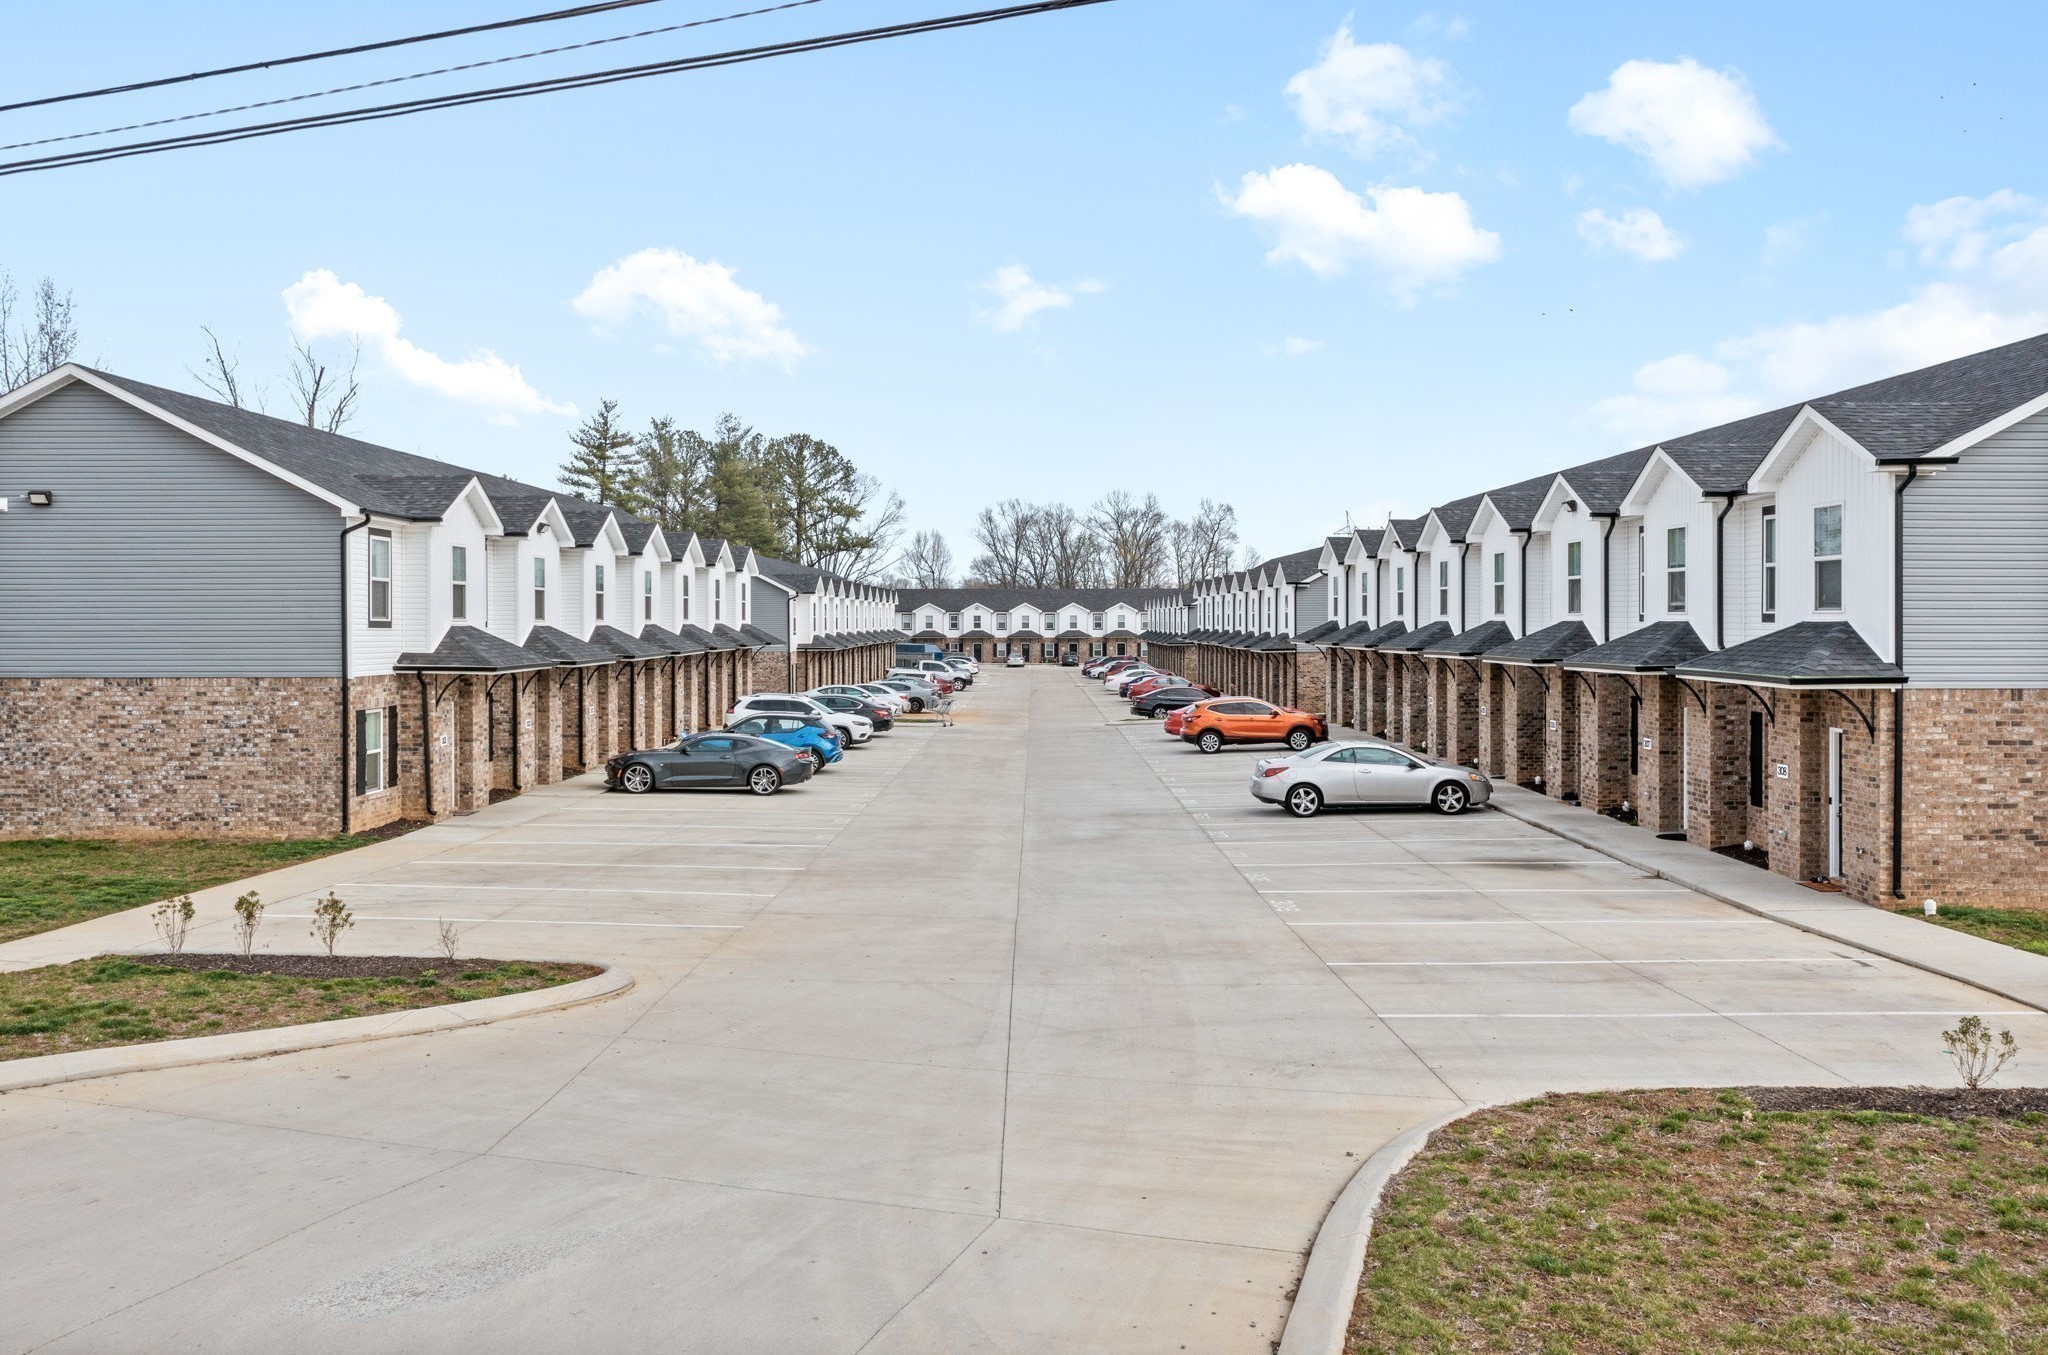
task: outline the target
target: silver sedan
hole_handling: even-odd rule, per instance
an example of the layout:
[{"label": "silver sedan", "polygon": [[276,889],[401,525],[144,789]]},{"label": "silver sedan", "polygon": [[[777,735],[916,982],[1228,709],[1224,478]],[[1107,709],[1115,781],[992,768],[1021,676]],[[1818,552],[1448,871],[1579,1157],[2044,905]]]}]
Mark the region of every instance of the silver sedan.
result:
[{"label": "silver sedan", "polygon": [[1440,760],[1415,755],[1387,743],[1359,741],[1327,744],[1299,754],[1264,760],[1253,769],[1250,786],[1255,799],[1281,805],[1297,817],[1312,817],[1327,804],[1428,805],[1445,814],[1457,814],[1490,800],[1492,785],[1481,772]]}]

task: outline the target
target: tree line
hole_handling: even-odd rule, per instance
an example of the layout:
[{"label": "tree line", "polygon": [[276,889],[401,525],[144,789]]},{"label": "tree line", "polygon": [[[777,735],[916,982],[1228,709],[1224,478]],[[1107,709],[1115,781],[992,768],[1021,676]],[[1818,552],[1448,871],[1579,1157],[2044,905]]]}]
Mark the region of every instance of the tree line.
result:
[{"label": "tree line", "polygon": [[[1043,588],[1140,588],[1185,586],[1198,579],[1230,569],[1242,549],[1247,560],[1253,553],[1239,542],[1234,506],[1203,499],[1193,515],[1179,520],[1167,514],[1153,493],[1140,497],[1118,489],[1081,512],[1064,503],[1031,503],[1013,497],[980,510],[972,532],[980,551],[968,562],[961,584]],[[946,587],[953,582],[953,554],[940,532],[918,532],[900,559],[901,571],[914,587]]]},{"label": "tree line", "polygon": [[73,296],[69,291],[59,291],[51,277],[43,276],[30,295],[24,309],[22,296],[10,273],[0,269],[0,393],[13,390],[70,361],[77,349],[78,337]]},{"label": "tree line", "polygon": [[652,417],[640,432],[631,431],[619,414],[617,401],[608,400],[572,434],[573,451],[558,473],[562,487],[592,501],[629,511],[667,529],[732,540],[792,561],[865,582],[885,577],[903,524],[902,500],[830,444],[804,432],[769,438],[731,413],[722,414],[708,434],[682,427],[668,417]]}]

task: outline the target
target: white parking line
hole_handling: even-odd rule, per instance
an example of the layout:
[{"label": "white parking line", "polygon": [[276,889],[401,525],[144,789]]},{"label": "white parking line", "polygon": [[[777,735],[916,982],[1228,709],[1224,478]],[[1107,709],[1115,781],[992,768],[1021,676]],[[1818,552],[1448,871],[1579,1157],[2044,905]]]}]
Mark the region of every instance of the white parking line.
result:
[{"label": "white parking line", "polygon": [[[390,915],[357,915],[357,920],[366,921],[439,922],[445,921],[473,925],[501,924],[535,926],[573,926],[665,929],[740,930],[743,924],[690,924],[592,921],[576,920],[561,921],[509,918],[448,918]],[[313,914],[269,914],[283,920],[308,920]]]},{"label": "white parking line", "polygon": [[1744,1018],[1813,1017],[1846,1018],[1893,1017],[1937,1017],[1948,1018],[1991,1015],[1999,1018],[2048,1016],[2048,1012],[2022,1009],[1948,1010],[1924,1009],[1881,1010],[1690,1011],[1680,1012],[1578,1013],[1379,1013],[1381,1020],[1634,1020],[1667,1019],[1684,1020]]},{"label": "white parking line", "polygon": [[1473,860],[1446,861],[1419,859],[1414,861],[1264,862],[1233,862],[1239,868],[1289,868],[1310,869],[1383,866],[1404,868],[1416,865],[1433,867],[1522,866],[1575,866],[1628,869],[1636,869],[1621,861],[1600,859],[1584,860],[1484,861]]},{"label": "white parking line", "polygon": [[581,862],[509,860],[458,857],[454,858],[425,858],[405,864],[411,865],[470,866],[525,866],[570,867],[607,870],[619,869],[796,872],[809,870],[806,866],[705,865],[615,862]]},{"label": "white parking line", "polygon": [[1282,894],[1291,896],[1328,895],[1378,895],[1401,894],[1473,893],[1489,895],[1504,894],[1688,894],[1693,891],[1681,888],[1612,888],[1594,889],[1584,888],[1502,889],[1480,886],[1428,887],[1385,889],[1308,889],[1262,888],[1257,892],[1264,894]]},{"label": "white parking line", "polygon": [[520,845],[628,846],[635,847],[657,846],[698,850],[719,850],[730,847],[767,848],[783,848],[799,850],[823,850],[831,844],[824,842],[817,843],[722,841],[701,843],[636,840],[584,839],[542,839],[518,838]]},{"label": "white parking line", "polygon": [[333,888],[378,888],[440,890],[455,890],[483,892],[557,893],[563,892],[646,895],[677,895],[771,899],[776,895],[750,892],[653,889],[614,889],[553,885],[529,885],[515,886],[443,884],[432,882],[386,882],[354,881],[337,883]]},{"label": "white parking line", "polygon": [[1758,917],[1724,918],[1654,918],[1598,917],[1567,919],[1514,919],[1290,922],[1291,927],[1388,927],[1392,928],[1439,927],[1614,925],[1636,926],[1663,925],[1726,926],[1732,925],[1782,926],[1773,919]]},{"label": "white parking line", "polygon": [[1624,959],[1537,959],[1533,960],[1419,961],[1325,961],[1331,967],[1534,967],[1557,966],[1646,966],[1720,964],[1840,964],[1869,966],[1868,962],[1851,957],[1788,957]]},{"label": "white parking line", "polygon": [[1211,832],[1212,839],[1220,845],[1231,847],[1262,845],[1292,845],[1312,847],[1324,846],[1350,848],[1367,845],[1405,846],[1412,843],[1524,842],[1546,841],[1549,835],[1538,833],[1505,837],[1395,838],[1358,836],[1332,837],[1325,840],[1306,839],[1299,837],[1284,839],[1233,839],[1228,832]]}]

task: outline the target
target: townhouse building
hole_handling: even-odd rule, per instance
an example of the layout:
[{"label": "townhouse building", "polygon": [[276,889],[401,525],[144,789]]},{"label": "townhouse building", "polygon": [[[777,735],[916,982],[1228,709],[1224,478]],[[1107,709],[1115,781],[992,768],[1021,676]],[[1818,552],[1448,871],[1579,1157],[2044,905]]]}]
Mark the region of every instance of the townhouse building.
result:
[{"label": "townhouse building", "polygon": [[1326,705],[1326,668],[1314,641],[1334,631],[1333,610],[1343,604],[1330,589],[1326,546],[1292,553],[1196,583],[1187,591],[1185,604],[1161,598],[1147,615],[1152,658],[1199,683],[1233,691],[1260,694],[1273,701],[1320,710]]},{"label": "townhouse building", "polygon": [[743,545],[664,529],[615,508],[71,364],[1,398],[0,403],[0,834],[314,836],[466,813],[503,796],[593,769],[614,753],[717,724],[739,696],[806,679],[815,653],[830,652],[835,674],[878,676],[890,659],[890,593],[801,569]]},{"label": "townhouse building", "polygon": [[2048,812],[2041,753],[2048,730],[2048,596],[2040,564],[2048,539],[2048,336],[2041,336],[1466,496],[1421,516],[1328,537],[1316,555],[1324,625],[1288,633],[1251,601],[1273,575],[1256,570],[1197,582],[1182,650],[1190,665],[1271,700],[1294,700],[1302,682],[1258,658],[1283,642],[1319,650],[1332,720],[1462,762],[1588,808],[1871,900],[1920,898],[2037,905],[2048,885]]},{"label": "townhouse building", "polygon": [[907,588],[897,590],[895,622],[899,637],[985,660],[1001,661],[1020,654],[1027,663],[1055,663],[1064,655],[1088,657],[1147,653],[1149,608],[1157,602],[1179,596],[1175,590],[1098,588],[1076,589],[973,586],[941,589]]}]

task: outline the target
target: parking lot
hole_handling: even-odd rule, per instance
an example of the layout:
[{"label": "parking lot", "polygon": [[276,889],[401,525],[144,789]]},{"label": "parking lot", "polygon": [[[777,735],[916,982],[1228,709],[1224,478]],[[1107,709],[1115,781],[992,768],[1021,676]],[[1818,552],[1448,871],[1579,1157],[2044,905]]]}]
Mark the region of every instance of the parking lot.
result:
[{"label": "parking lot", "polygon": [[[476,1030],[47,1088],[0,1098],[4,1351],[650,1349],[705,1352],[1268,1351],[1322,1214],[1365,1156],[1399,1130],[1462,1103],[1551,1089],[1667,1083],[1951,1080],[1936,1033],[1964,1010],[2027,1017],[2010,1003],[1729,909],[1492,813],[1340,812],[1297,821],[1245,793],[1256,749],[1197,754],[1065,669],[988,666],[949,728],[905,725],[782,795],[603,794],[590,779],[539,789],[463,820],[279,874],[266,888],[282,948],[302,948],[305,905],[331,887],[359,912],[349,950],[431,952],[436,917],[466,918],[468,954],[619,963],[638,985],[616,1001]],[[147,945],[148,921],[133,913],[89,924],[91,945]],[[32,963],[85,941],[59,932],[0,948],[0,964]]]}]

